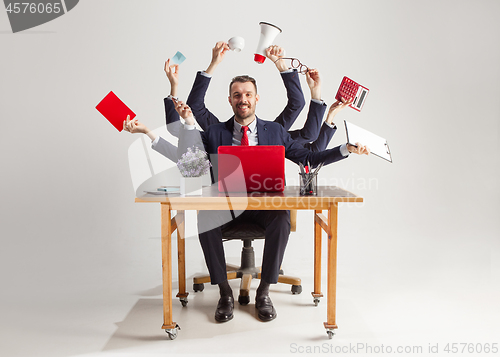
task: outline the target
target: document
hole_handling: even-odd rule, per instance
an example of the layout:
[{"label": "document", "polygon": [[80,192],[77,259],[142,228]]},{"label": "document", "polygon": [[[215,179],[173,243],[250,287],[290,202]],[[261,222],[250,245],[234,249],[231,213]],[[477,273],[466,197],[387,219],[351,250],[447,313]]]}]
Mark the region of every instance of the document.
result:
[{"label": "document", "polygon": [[390,150],[388,145],[386,139],[378,136],[364,129],[346,121],[344,121],[346,130],[347,138],[347,142],[352,145],[358,142],[366,146],[370,149],[371,153],[384,159],[392,163],[392,158]]}]

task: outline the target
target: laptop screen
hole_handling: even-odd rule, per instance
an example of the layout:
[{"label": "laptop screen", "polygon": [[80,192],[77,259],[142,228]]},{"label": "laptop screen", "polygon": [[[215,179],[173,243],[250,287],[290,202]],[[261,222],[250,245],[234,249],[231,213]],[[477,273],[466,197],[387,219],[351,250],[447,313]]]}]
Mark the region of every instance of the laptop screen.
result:
[{"label": "laptop screen", "polygon": [[284,157],[285,151],[283,146],[270,146],[258,145],[256,146],[220,146],[218,149],[218,187],[220,192],[280,192],[284,191],[285,181],[284,175],[285,169]]}]

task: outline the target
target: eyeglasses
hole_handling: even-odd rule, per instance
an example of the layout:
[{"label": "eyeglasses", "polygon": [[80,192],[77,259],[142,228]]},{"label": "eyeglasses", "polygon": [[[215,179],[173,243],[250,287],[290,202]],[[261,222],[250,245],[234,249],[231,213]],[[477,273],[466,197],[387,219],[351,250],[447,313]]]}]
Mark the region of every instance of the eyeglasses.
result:
[{"label": "eyeglasses", "polygon": [[286,58],[282,57],[284,58],[280,58],[275,61],[276,62],[281,59],[286,59],[291,60],[291,67],[295,69],[298,69],[298,72],[305,75],[309,70],[309,68],[305,65],[300,62],[299,59],[295,58]]}]

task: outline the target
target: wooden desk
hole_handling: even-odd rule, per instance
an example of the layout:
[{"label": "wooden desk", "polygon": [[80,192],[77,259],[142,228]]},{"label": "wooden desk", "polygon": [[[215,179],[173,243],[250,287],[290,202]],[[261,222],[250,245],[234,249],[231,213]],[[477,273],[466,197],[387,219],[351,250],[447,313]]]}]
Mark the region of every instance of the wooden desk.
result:
[{"label": "wooden desk", "polygon": [[[322,229],[328,234],[327,289],[327,320],[324,325],[328,335],[332,339],[336,327],[336,279],[337,245],[338,202],[363,202],[363,198],[343,189],[335,187],[318,187],[318,196],[299,196],[299,187],[287,186],[283,193],[232,193],[228,195],[217,192],[217,186],[208,187],[204,187],[202,196],[181,196],[177,194],[161,195],[148,195],[136,198],[136,202],[153,202],[161,204],[161,232],[162,254],[163,292],[164,322],[163,327],[171,340],[177,336],[178,325],[172,320],[172,283],[171,268],[172,264],[171,249],[171,235],[177,228],[178,248],[179,296],[184,307],[187,303],[187,298],[185,272],[184,210],[226,210],[230,209],[241,210],[314,210],[314,289],[312,293],[316,306],[322,296],[321,290],[321,243]],[[177,215],[172,218],[171,214],[172,210],[177,210]],[[323,209],[328,211],[327,216],[323,215]]]}]

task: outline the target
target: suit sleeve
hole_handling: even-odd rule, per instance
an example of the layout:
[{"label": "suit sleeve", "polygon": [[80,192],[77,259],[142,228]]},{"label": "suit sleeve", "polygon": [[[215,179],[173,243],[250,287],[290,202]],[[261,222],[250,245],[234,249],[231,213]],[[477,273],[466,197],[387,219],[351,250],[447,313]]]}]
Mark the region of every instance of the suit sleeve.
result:
[{"label": "suit sleeve", "polygon": [[178,159],[177,152],[178,148],[176,147],[172,144],[161,137],[159,137],[159,139],[156,145],[152,146],[152,149],[156,151],[169,159],[174,162],[177,162],[177,157]]},{"label": "suit sleeve", "polygon": [[332,128],[327,123],[326,125],[325,121],[321,127],[320,132],[317,139],[313,142],[305,145],[303,146],[305,147],[312,151],[318,152],[326,150],[326,149],[337,129],[337,127],[336,126]]},{"label": "suit sleeve", "polygon": [[167,129],[173,136],[178,137],[180,129],[182,125],[180,121],[180,117],[175,109],[173,101],[168,97],[164,99],[164,103]]},{"label": "suit sleeve", "polygon": [[186,103],[191,109],[196,120],[202,129],[206,131],[210,125],[214,124],[219,123],[218,118],[208,110],[205,105],[205,95],[211,80],[211,78],[205,76],[198,72],[194,81],[193,86],[189,95]]},{"label": "suit sleeve", "polygon": [[181,127],[179,134],[179,140],[177,152],[177,155],[180,159],[183,154],[187,152],[187,149],[194,146],[199,148],[201,150],[208,152],[204,145],[205,138],[205,134],[196,129],[190,130]]},{"label": "suit sleeve", "polygon": [[316,167],[322,162],[326,165],[336,162],[345,158],[340,151],[340,146],[319,152],[314,152],[304,147],[291,138],[291,136],[281,128],[281,134],[285,148],[285,157],[290,160],[298,164],[300,162],[305,165],[311,164],[312,167]]},{"label": "suit sleeve", "polygon": [[206,152],[212,165],[210,171],[212,183],[217,182],[217,167],[218,159],[216,154],[210,152],[209,140],[207,132],[201,132],[195,129],[193,130],[188,130],[182,127],[180,131],[179,140],[179,145],[177,154],[179,158],[186,152],[188,148],[194,146]]},{"label": "suit sleeve", "polygon": [[284,109],[275,120],[275,122],[281,125],[285,128],[285,132],[289,130],[299,115],[305,105],[305,101],[303,93],[300,84],[299,75],[296,69],[291,72],[284,73],[280,73],[286,89],[288,99],[287,104]]},{"label": "suit sleeve", "polygon": [[320,103],[311,100],[307,117],[306,121],[302,129],[290,131],[289,132],[292,138],[301,144],[305,144],[316,140],[320,132],[321,125],[323,117],[327,107],[325,103],[320,104]]}]

